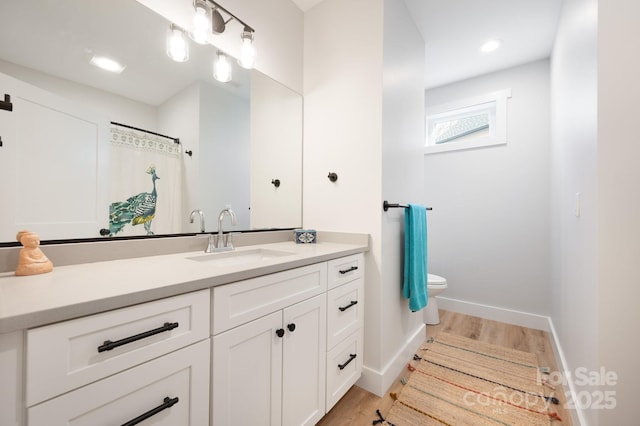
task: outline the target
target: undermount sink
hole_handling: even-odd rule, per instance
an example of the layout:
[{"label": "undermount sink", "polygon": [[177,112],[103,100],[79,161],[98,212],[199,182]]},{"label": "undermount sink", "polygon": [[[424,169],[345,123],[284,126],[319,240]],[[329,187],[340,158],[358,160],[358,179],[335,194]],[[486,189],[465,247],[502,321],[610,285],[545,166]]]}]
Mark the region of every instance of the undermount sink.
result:
[{"label": "undermount sink", "polygon": [[259,248],[255,249],[230,251],[226,252],[212,253],[189,257],[187,259],[200,262],[204,262],[214,264],[220,266],[229,266],[247,264],[291,255],[295,254],[290,252],[268,249]]}]

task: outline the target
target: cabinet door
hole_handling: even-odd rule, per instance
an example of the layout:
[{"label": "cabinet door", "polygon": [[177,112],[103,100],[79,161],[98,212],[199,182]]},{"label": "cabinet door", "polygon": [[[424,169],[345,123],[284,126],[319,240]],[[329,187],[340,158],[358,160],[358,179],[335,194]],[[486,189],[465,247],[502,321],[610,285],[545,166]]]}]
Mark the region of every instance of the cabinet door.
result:
[{"label": "cabinet door", "polygon": [[326,296],[322,294],[285,309],[283,317],[285,330],[283,360],[283,425],[312,425],[318,422],[325,414],[325,382],[326,360]]},{"label": "cabinet door", "polygon": [[99,228],[108,227],[107,170],[109,147],[109,122],[106,116],[93,113],[80,105],[0,73],[0,95],[9,94],[13,105],[13,112],[0,111],[0,135],[3,145],[0,158],[0,200],[0,241],[14,241],[17,230],[28,229],[39,234],[42,239],[63,239],[81,237],[99,237]]},{"label": "cabinet door", "polygon": [[213,337],[212,398],[212,424],[216,426],[237,425],[281,425],[282,367],[283,338],[276,333],[282,327],[282,312],[279,311],[217,335]]},{"label": "cabinet door", "polygon": [[68,425],[79,426],[108,426],[125,424],[144,415],[151,416],[143,423],[161,426],[207,426],[209,422],[208,410],[210,347],[210,343],[208,339],[146,363],[45,402],[28,409],[28,426]]}]

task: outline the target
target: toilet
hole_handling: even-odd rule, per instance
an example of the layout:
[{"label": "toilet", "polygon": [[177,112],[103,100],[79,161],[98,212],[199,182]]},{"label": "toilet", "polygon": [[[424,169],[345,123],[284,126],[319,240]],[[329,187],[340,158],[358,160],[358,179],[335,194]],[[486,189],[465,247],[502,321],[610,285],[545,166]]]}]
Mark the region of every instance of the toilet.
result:
[{"label": "toilet", "polygon": [[427,285],[428,293],[428,299],[426,308],[424,310],[424,322],[428,325],[436,325],[440,323],[437,302],[435,297],[443,292],[447,287],[447,282],[445,278],[432,274],[427,274],[428,281]]}]

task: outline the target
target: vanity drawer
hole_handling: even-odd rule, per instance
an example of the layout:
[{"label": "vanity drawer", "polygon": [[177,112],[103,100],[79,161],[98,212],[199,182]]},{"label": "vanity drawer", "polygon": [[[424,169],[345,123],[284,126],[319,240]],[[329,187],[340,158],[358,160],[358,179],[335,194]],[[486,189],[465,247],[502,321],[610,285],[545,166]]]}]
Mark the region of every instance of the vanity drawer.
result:
[{"label": "vanity drawer", "polygon": [[362,372],[363,358],[362,341],[363,343],[363,329],[361,328],[339,344],[327,354],[327,365],[326,372],[327,376],[326,401],[326,411],[328,412],[335,404],[356,382],[360,377]]},{"label": "vanity drawer", "polygon": [[363,278],[359,278],[342,286],[330,290],[327,294],[328,300],[327,307],[327,348],[331,349],[339,342],[362,326],[364,321],[364,282]]},{"label": "vanity drawer", "polygon": [[165,405],[169,405],[142,423],[147,424],[173,426],[177,425],[206,426],[209,422],[209,395],[210,341],[208,339],[156,359],[35,406],[28,409],[28,426],[66,425],[93,426],[120,425]]},{"label": "vanity drawer", "polygon": [[357,254],[333,260],[328,262],[328,289],[331,289],[363,276],[364,272],[364,254]]},{"label": "vanity drawer", "polygon": [[27,331],[26,382],[26,401],[28,406],[98,380],[209,337],[210,311],[209,289],[142,304],[33,329]]},{"label": "vanity drawer", "polygon": [[327,263],[320,263],[299,268],[276,273],[230,284],[214,287],[212,296],[213,302],[212,329],[214,335],[289,306],[293,304],[325,292],[327,287]]}]

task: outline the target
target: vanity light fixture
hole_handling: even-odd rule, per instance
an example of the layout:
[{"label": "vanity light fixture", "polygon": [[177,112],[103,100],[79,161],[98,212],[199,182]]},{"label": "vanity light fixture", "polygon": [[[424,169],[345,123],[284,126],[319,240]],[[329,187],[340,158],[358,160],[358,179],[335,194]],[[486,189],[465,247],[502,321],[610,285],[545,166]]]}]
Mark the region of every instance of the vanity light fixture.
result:
[{"label": "vanity light fixture", "polygon": [[[242,67],[248,69],[253,68],[255,57],[254,36],[255,30],[216,2],[212,0],[192,0],[194,8],[193,23],[193,29],[189,34],[194,41],[201,44],[208,44],[210,33],[221,34],[226,30],[226,26],[230,21],[235,20],[244,27],[241,33],[241,49],[238,64]],[[189,47],[183,30],[172,23],[167,38],[167,55],[177,62],[186,62],[189,57]],[[231,79],[232,69],[227,55],[219,51],[214,66],[214,77],[221,82],[227,82]],[[228,16],[226,21],[222,13]]]},{"label": "vanity light fixture", "polygon": [[167,34],[166,47],[167,55],[176,62],[186,62],[189,58],[189,45],[186,37],[184,31],[172,23]]},{"label": "vanity light fixture", "polygon": [[115,73],[120,74],[126,67],[114,60],[105,56],[93,55],[89,63],[104,70]]},{"label": "vanity light fixture", "polygon": [[194,7],[195,11],[193,17],[193,30],[190,34],[191,38],[198,44],[207,44],[209,35],[211,31],[212,16],[210,7],[205,0],[194,0]]},{"label": "vanity light fixture", "polygon": [[482,52],[487,53],[492,52],[499,48],[502,43],[502,41],[498,39],[492,39],[483,44],[480,49]]},{"label": "vanity light fixture", "polygon": [[219,81],[225,83],[230,81],[232,77],[232,68],[226,54],[218,50],[217,54],[217,58],[214,63],[213,74],[214,78]]}]

